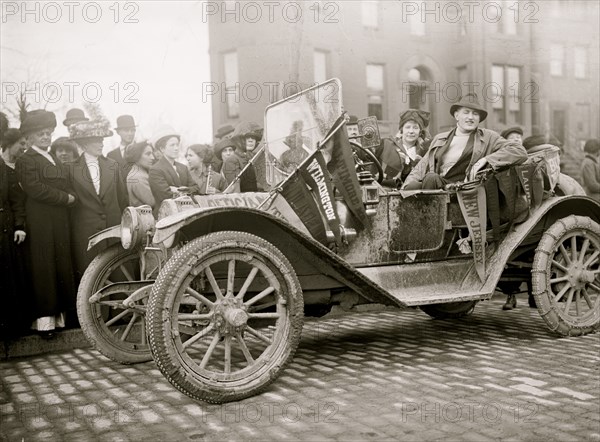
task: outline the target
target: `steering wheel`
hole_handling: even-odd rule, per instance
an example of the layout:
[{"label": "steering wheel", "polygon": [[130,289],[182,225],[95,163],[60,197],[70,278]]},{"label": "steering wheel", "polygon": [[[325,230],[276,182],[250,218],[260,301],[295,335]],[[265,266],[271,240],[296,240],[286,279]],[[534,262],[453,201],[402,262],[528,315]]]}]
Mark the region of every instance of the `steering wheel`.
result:
[{"label": "steering wheel", "polygon": [[359,144],[353,140],[349,140],[351,146],[356,156],[358,166],[370,171],[368,166],[373,165],[376,167],[377,171],[376,181],[380,184],[383,182],[384,176],[384,172],[382,166],[380,162],[374,154],[368,149],[364,148]]}]

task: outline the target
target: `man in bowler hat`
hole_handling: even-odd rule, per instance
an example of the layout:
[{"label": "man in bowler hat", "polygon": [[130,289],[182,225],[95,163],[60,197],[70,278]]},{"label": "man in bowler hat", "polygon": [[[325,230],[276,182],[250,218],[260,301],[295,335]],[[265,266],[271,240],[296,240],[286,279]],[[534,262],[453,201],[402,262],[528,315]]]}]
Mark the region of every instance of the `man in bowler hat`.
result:
[{"label": "man in bowler hat", "polygon": [[456,127],[448,132],[441,133],[435,136],[427,153],[406,179],[403,189],[409,190],[418,189],[442,189],[449,183],[472,180],[479,171],[489,166],[495,170],[522,163],[527,160],[527,154],[521,143],[504,139],[494,131],[478,127],[487,118],[487,112],[480,104],[476,94],[470,92],[450,107],[450,113],[455,119],[457,123]]},{"label": "man in bowler hat", "polygon": [[117,162],[121,169],[121,175],[126,178],[132,166],[133,165],[126,160],[125,152],[127,147],[133,143],[136,135],[136,125],[134,119],[131,115],[122,115],[117,118],[117,126],[115,130],[120,137],[121,141],[118,147],[107,154],[107,157]]},{"label": "man in bowler hat", "polygon": [[77,108],[73,108],[67,111],[65,120],[63,121],[63,125],[68,128],[71,125],[83,121],[90,121],[84,114],[83,110]]}]

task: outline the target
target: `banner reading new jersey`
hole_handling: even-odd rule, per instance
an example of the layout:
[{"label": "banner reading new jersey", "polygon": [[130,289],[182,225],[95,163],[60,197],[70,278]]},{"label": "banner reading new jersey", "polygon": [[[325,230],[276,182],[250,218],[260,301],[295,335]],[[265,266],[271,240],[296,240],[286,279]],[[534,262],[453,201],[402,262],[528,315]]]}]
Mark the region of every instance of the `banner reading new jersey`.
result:
[{"label": "banner reading new jersey", "polygon": [[473,256],[476,270],[481,281],[485,281],[485,252],[486,230],[486,217],[487,213],[485,187],[478,186],[472,189],[459,191],[458,196],[459,204],[469,230],[472,243]]},{"label": "banner reading new jersey", "polygon": [[328,168],[331,172],[335,186],[342,195],[346,204],[351,212],[364,227],[370,225],[370,220],[367,215],[362,199],[362,191],[356,173],[354,160],[345,125],[341,124],[343,116],[334,123],[332,131],[336,131],[321,149],[331,153],[331,160],[328,165]]},{"label": "banner reading new jersey", "polygon": [[331,177],[327,169],[325,161],[321,152],[317,150],[312,156],[313,158],[307,162],[304,162],[299,168],[300,173],[312,191],[320,209],[322,217],[326,220],[329,230],[333,232],[337,244],[341,244],[340,227],[340,223],[335,205],[334,192],[333,186],[331,182]]}]

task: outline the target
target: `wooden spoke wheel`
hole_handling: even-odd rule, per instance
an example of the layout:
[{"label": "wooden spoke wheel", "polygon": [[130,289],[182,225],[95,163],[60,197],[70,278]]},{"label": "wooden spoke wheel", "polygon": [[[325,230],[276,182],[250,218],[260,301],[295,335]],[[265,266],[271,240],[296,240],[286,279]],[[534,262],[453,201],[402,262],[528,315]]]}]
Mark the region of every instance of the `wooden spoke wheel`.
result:
[{"label": "wooden spoke wheel", "polygon": [[556,221],[544,234],[537,247],[532,270],[533,293],[540,313],[550,329],[564,336],[582,335],[598,330],[600,324],[600,226],[589,218],[574,215]]},{"label": "wooden spoke wheel", "polygon": [[439,304],[421,305],[419,308],[430,316],[436,319],[452,319],[459,318],[470,315],[473,311],[478,301],[462,301],[458,302],[444,303]]},{"label": "wooden spoke wheel", "polygon": [[148,334],[154,359],[161,371],[176,388],[193,398],[209,402],[218,403],[239,400],[259,393],[275,380],[295,352],[300,339],[303,320],[302,290],[293,268],[283,254],[271,244],[256,236],[239,232],[217,232],[195,239],[176,252],[161,271],[152,292],[148,308]]},{"label": "wooden spoke wheel", "polygon": [[[117,243],[95,257],[86,270],[79,285],[77,296],[77,312],[82,331],[90,343],[101,353],[111,359],[124,364],[128,364],[148,361],[152,359],[146,336],[145,321],[145,313],[147,300],[153,280],[148,281],[145,276],[140,274],[140,250],[126,251]],[[135,292],[138,299],[127,308],[122,302]]]}]

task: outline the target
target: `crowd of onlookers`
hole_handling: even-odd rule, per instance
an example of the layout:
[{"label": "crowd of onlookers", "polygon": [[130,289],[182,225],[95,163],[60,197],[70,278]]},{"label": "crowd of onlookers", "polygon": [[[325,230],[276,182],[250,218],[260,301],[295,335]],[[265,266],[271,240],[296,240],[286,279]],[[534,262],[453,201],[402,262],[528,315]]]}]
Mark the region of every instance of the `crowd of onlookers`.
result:
[{"label": "crowd of onlookers", "polygon": [[[250,161],[259,153],[263,129],[256,123],[241,123],[236,127],[226,125],[219,128],[213,145],[193,144],[182,151],[180,134],[169,126],[159,127],[151,140],[135,141],[136,125],[134,118],[128,115],[118,116],[114,129],[105,118],[88,119],[81,109],[70,109],[62,123],[68,128],[69,136],[51,140],[57,124],[55,114],[44,110],[34,110],[24,114],[19,128],[9,128],[6,116],[2,114],[0,174],[0,225],[2,229],[0,290],[3,304],[0,325],[3,337],[17,336],[32,328],[45,338],[51,338],[56,328],[78,326],[75,304],[76,288],[85,270],[99,249],[88,251],[89,236],[120,223],[123,208],[129,206],[150,205],[156,215],[162,201],[184,192],[199,194],[258,191],[265,187],[264,173]],[[432,137],[428,131],[430,113],[412,109],[401,113],[398,131],[372,150],[384,170],[384,185],[407,189],[440,189],[449,183],[469,179],[486,167],[495,168],[523,162],[527,157],[527,151],[541,144],[561,145],[556,139],[540,134],[523,139],[523,130],[517,126],[500,133],[478,127],[488,114],[474,96],[466,96],[449,109],[457,124],[453,130]],[[600,201],[600,145],[598,140],[589,140],[585,145],[585,159],[582,166],[582,184],[589,195]],[[581,186],[570,177],[561,174],[560,184],[565,194],[583,193]],[[119,146],[103,156],[104,139],[113,135],[113,128],[120,138]],[[349,138],[360,145],[356,117],[350,117],[347,127]],[[187,165],[179,161],[184,155]],[[282,157],[282,163],[293,161]]]},{"label": "crowd of onlookers", "polygon": [[70,109],[63,123],[68,129],[69,136],[51,140],[57,124],[55,113],[44,110],[34,110],[24,114],[19,128],[9,128],[6,116],[2,114],[0,174],[2,203],[0,210],[2,232],[0,289],[3,305],[0,321],[0,330],[4,338],[18,336],[33,328],[44,338],[53,338],[55,329],[78,326],[75,304],[76,288],[90,262],[103,246],[88,251],[89,237],[120,222],[122,211],[127,206],[150,205],[156,215],[162,201],[185,192],[199,194],[257,191],[261,187],[250,159],[254,156],[262,137],[262,129],[255,123],[222,126],[217,133],[215,145],[193,144],[186,148],[185,155],[186,165],[178,161],[182,156],[180,135],[169,126],[158,128],[152,140],[135,141],[136,125],[133,116],[124,115],[117,118],[114,130],[120,138],[120,146],[103,156],[104,139],[113,135],[110,122],[104,118],[88,119],[81,109]]}]

